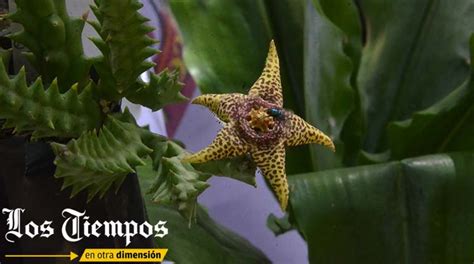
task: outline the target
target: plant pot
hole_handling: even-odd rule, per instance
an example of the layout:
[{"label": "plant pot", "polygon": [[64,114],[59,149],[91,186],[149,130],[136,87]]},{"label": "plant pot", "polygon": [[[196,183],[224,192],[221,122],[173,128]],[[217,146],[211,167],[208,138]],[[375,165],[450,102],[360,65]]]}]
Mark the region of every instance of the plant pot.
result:
[{"label": "plant pot", "polygon": [[[23,137],[14,137],[0,140],[0,208],[21,208],[26,209],[21,216],[21,226],[24,233],[23,227],[31,221],[39,225],[46,221],[51,221],[54,229],[54,234],[48,238],[38,237],[30,238],[25,235],[20,238],[9,236],[14,239],[15,243],[9,243],[4,238],[7,228],[7,214],[1,214],[0,234],[3,236],[0,240],[0,263],[39,263],[37,259],[3,259],[5,254],[67,254],[71,251],[80,254],[86,248],[106,248],[125,247],[125,238],[119,237],[107,237],[103,235],[97,238],[93,236],[86,238],[74,243],[66,241],[61,233],[62,224],[65,220],[61,213],[66,207],[85,213],[90,217],[89,222],[102,221],[129,221],[133,220],[138,223],[144,222],[147,218],[136,174],[129,175],[116,193],[113,187],[101,198],[95,198],[87,203],[87,193],[83,191],[74,197],[70,198],[71,188],[61,190],[62,180],[54,177],[55,167],[53,163],[54,155],[48,144],[43,142],[30,143]],[[153,247],[152,238],[146,239],[141,236],[134,236],[127,247],[144,248]],[[71,263],[68,258],[47,259],[47,263]]]}]

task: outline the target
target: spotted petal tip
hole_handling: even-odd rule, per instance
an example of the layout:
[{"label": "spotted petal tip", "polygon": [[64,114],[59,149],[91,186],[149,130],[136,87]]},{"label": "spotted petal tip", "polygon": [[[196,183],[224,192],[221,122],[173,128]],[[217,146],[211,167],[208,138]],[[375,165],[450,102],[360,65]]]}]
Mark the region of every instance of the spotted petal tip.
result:
[{"label": "spotted petal tip", "polygon": [[328,147],[334,152],[336,152],[335,146],[333,142],[331,140],[331,144],[326,147]]},{"label": "spotted petal tip", "polygon": [[321,133],[323,136],[322,140],[318,143],[322,145],[323,145],[323,146],[328,148],[334,152],[336,151],[335,146],[333,142],[330,137],[321,132]]},{"label": "spotted petal tip", "polygon": [[201,152],[196,152],[198,153],[191,154],[187,154],[181,157],[181,159],[183,162],[192,163],[190,164],[203,163],[209,161],[207,157]]},{"label": "spotted petal tip", "polygon": [[222,95],[214,94],[205,94],[197,97],[192,100],[190,103],[204,106],[210,109],[212,112],[217,113],[220,103],[221,103]]},{"label": "spotted petal tip", "polygon": [[281,200],[279,201],[281,210],[284,212],[286,212],[288,201],[288,196],[287,196],[283,199],[285,200]]},{"label": "spotted petal tip", "polygon": [[206,106],[208,102],[212,100],[212,96],[210,95],[201,95],[199,96],[198,96],[191,101],[192,105],[193,104],[205,105]]},{"label": "spotted petal tip", "polygon": [[190,154],[187,154],[183,156],[182,155],[181,160],[184,162],[193,163],[193,158],[192,156],[194,155]]}]

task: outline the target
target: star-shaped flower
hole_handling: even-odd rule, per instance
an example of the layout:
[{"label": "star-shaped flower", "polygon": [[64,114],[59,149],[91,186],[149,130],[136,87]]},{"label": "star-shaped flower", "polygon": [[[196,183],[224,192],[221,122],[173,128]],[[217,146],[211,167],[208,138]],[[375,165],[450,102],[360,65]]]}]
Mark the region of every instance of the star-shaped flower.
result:
[{"label": "star-shaped flower", "polygon": [[289,191],[285,170],[285,147],[313,143],[321,144],[334,151],[335,147],[331,139],[321,131],[306,122],[301,118],[290,111],[283,109],[283,98],[279,67],[279,61],[277,51],[273,41],[271,41],[264,70],[261,75],[251,88],[247,96],[239,93],[223,94],[209,94],[198,96],[192,103],[206,106],[219,117],[226,124],[209,146],[199,152],[183,157],[184,161],[192,163],[200,163],[220,159],[233,157],[250,153],[254,161],[270,184],[278,199],[282,210],[285,211],[288,203]]}]

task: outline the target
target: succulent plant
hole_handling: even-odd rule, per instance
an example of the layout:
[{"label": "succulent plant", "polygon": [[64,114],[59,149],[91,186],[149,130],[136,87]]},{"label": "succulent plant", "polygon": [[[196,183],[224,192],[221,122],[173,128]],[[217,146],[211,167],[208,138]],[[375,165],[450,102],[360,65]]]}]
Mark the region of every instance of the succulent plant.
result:
[{"label": "succulent plant", "polygon": [[[9,35],[12,40],[25,46],[28,51],[24,53],[40,76],[31,83],[27,80],[24,67],[15,76],[10,77],[4,64],[0,63],[0,117],[3,122],[3,132],[13,135],[24,135],[33,140],[49,141],[56,156],[55,163],[57,167],[55,177],[63,179],[63,188],[71,187],[71,197],[82,191],[87,191],[89,200],[97,196],[101,197],[112,187],[119,188],[126,175],[137,172],[137,167],[152,163],[156,179],[150,187],[155,202],[173,206],[190,221],[196,213],[196,198],[208,185],[205,181],[211,176],[210,172],[219,174],[232,161],[202,165],[200,170],[188,164],[184,164],[177,156],[187,153],[182,146],[163,136],[152,133],[146,128],[139,127],[130,113],[117,111],[117,107],[123,98],[156,111],[168,104],[182,102],[187,99],[180,93],[182,86],[177,72],[165,70],[157,74],[149,72],[150,81],[146,83],[140,78],[141,74],[155,65],[148,58],[159,52],[151,46],[156,42],[148,34],[154,29],[146,24],[148,20],[138,12],[142,5],[138,0],[97,0],[91,8],[97,19],[89,22],[87,14],[80,18],[71,18],[67,13],[64,0],[49,0],[31,1],[17,0],[17,11],[8,15],[7,19],[22,26],[21,30]],[[81,36],[85,22],[92,24],[99,36],[90,38],[102,54],[97,57],[89,58],[84,55]],[[250,183],[252,177],[241,176],[251,171],[244,168],[234,176]],[[9,57],[8,51],[2,50],[2,60]]]}]

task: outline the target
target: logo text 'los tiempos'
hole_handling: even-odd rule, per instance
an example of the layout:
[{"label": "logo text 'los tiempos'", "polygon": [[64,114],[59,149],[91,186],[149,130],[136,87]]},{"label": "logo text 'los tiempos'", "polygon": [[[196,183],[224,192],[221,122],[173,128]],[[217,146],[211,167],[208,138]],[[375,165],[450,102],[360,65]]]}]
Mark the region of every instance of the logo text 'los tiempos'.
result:
[{"label": "logo text 'los tiempos'", "polygon": [[[84,238],[105,236],[106,237],[124,237],[126,242],[127,247],[130,243],[132,238],[138,235],[147,238],[151,236],[162,238],[169,234],[166,225],[167,221],[158,221],[155,225],[145,222],[139,224],[133,220],[124,222],[116,221],[105,221],[101,222],[97,221],[89,221],[90,217],[86,215],[86,211],[81,212],[68,208],[62,210],[62,215],[65,219],[62,225],[61,232],[64,239],[70,242],[76,242],[80,241]],[[34,238],[38,237],[47,238],[54,235],[55,231],[51,224],[54,222],[45,220],[42,224],[38,224],[31,221],[24,225],[21,220],[25,209],[19,208],[13,209],[3,208],[2,213],[7,215],[7,224],[8,230],[5,235],[5,239],[11,243],[15,243],[15,237],[20,239],[25,235],[30,238]]]}]

